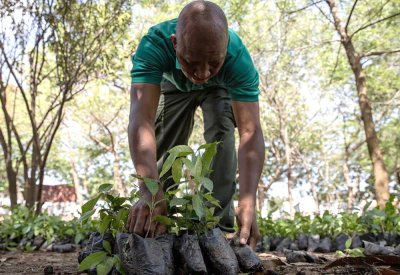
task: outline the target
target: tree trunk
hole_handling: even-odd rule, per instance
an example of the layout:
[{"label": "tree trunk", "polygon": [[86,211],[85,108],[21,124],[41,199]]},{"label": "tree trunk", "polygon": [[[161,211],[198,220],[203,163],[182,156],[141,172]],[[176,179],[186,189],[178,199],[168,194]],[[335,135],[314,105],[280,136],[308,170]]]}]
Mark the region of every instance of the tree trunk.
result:
[{"label": "tree trunk", "polygon": [[345,158],[342,165],[343,176],[347,187],[348,188],[347,201],[347,209],[350,210],[352,209],[354,202],[354,190],[353,185],[351,181],[349,173],[348,159],[346,156]]},{"label": "tree trunk", "polygon": [[285,154],[287,169],[287,176],[288,184],[287,182],[288,194],[288,198],[290,210],[290,217],[293,218],[294,216],[293,196],[292,193],[293,185],[292,168],[291,149],[290,142],[288,134],[288,130],[285,122],[284,126],[285,124],[283,131],[283,140],[285,144]]},{"label": "tree trunk", "polygon": [[264,206],[265,194],[265,190],[264,192],[265,186],[264,188],[264,183],[261,178],[258,183],[257,200],[257,206],[258,210],[262,215],[262,210]]},{"label": "tree trunk", "polygon": [[379,206],[383,208],[386,202],[389,198],[389,188],[388,184],[389,180],[388,174],[384,163],[381,151],[379,147],[379,143],[372,114],[372,110],[367,93],[367,86],[365,74],[364,74],[361,62],[361,55],[357,53],[351,40],[351,38],[348,34],[339,16],[337,5],[335,0],[327,0],[333,17],[336,29],[341,38],[341,42],[345,49],[348,60],[354,74],[355,78],[362,120],[363,121],[369,155],[373,166],[373,173],[375,180],[374,184],[375,190],[375,197]]},{"label": "tree trunk", "polygon": [[114,159],[113,164],[114,180],[116,188],[118,192],[121,196],[126,196],[127,194],[127,190],[123,184],[122,181],[120,173],[120,168],[118,152],[117,154],[116,150],[113,150]]},{"label": "tree trunk", "polygon": [[17,179],[17,175],[15,171],[13,169],[11,161],[7,159],[6,162],[7,162],[6,167],[8,183],[8,188],[10,199],[10,204],[11,208],[14,208],[17,204]]},{"label": "tree trunk", "polygon": [[76,166],[75,160],[71,157],[70,156],[71,172],[73,177],[73,181],[78,204],[81,206],[83,205],[83,198],[81,190],[81,182],[77,171]]},{"label": "tree trunk", "polygon": [[312,195],[314,200],[316,209],[315,213],[318,214],[320,213],[319,201],[318,197],[317,190],[315,182],[310,178],[312,177],[309,177],[309,180],[311,188]]}]

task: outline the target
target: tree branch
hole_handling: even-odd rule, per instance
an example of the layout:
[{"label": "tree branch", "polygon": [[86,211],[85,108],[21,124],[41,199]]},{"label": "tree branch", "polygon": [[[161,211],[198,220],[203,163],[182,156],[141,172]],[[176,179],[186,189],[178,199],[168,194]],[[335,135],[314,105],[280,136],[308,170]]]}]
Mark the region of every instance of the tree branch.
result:
[{"label": "tree branch", "polygon": [[391,54],[395,53],[399,53],[400,51],[400,49],[394,49],[396,50],[386,51],[375,51],[362,53],[360,54],[360,58],[362,58],[370,56],[377,56]]},{"label": "tree branch", "polygon": [[325,0],[320,0],[316,2],[312,2],[312,3],[305,6],[296,10],[290,11],[286,13],[288,14],[293,14],[307,9],[308,8],[313,6],[324,1]]},{"label": "tree branch", "polygon": [[359,0],[355,0],[353,5],[349,16],[346,23],[345,28],[346,34],[347,32],[348,26],[351,20],[351,18],[353,14],[355,8],[358,1]]},{"label": "tree branch", "polygon": [[326,19],[334,25],[334,21],[331,20],[322,10],[317,4],[318,3],[314,3],[317,5],[315,5],[318,9],[324,16]]},{"label": "tree branch", "polygon": [[377,24],[384,21],[395,17],[400,15],[400,12],[393,14],[389,16],[378,20],[363,26],[358,29],[350,35],[351,38],[356,34],[361,31],[367,28]]},{"label": "tree branch", "polygon": [[337,53],[335,65],[331,74],[330,81],[329,80],[329,85],[331,85],[333,81],[333,77],[335,73],[339,63],[340,55],[341,46],[340,43],[338,49]]}]

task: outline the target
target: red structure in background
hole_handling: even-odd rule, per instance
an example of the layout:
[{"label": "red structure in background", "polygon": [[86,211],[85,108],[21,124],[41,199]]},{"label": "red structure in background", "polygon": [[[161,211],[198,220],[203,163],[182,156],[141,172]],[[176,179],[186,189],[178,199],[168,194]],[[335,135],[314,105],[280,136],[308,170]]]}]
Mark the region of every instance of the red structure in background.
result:
[{"label": "red structure in background", "polygon": [[64,185],[43,185],[42,196],[43,203],[44,202],[76,202],[77,198],[74,186]]}]

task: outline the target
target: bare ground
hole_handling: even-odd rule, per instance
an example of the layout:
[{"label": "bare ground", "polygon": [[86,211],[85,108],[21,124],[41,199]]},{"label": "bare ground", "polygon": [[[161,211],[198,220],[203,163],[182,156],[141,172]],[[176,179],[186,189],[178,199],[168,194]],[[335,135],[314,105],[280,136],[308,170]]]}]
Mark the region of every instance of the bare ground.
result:
[{"label": "bare ground", "polygon": [[[78,267],[77,256],[79,252],[63,253],[37,251],[32,253],[24,252],[0,252],[0,274],[55,274],[59,275],[76,274],[80,274]],[[284,255],[275,253],[262,253],[258,255],[262,261],[266,271],[265,274],[280,274],[307,275],[322,274],[326,275],[333,274],[400,274],[400,270],[387,269],[384,267],[377,267],[373,265],[367,265],[363,264],[355,265],[345,265],[339,262],[338,266],[327,268],[328,264],[334,262],[338,258],[333,254],[314,254],[321,259],[321,263],[305,263],[287,264]],[[47,273],[44,271],[49,271],[52,269],[54,273]]]}]

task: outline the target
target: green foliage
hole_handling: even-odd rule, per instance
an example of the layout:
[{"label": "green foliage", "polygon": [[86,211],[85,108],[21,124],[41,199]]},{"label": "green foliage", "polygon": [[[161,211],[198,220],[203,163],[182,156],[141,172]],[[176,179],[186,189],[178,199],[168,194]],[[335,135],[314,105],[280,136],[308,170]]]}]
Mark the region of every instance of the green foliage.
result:
[{"label": "green foliage", "polygon": [[[86,223],[97,211],[100,216],[98,231],[102,233],[110,231],[114,236],[119,232],[124,232],[128,216],[130,205],[131,207],[130,200],[133,199],[133,194],[130,198],[128,197],[124,197],[114,196],[112,192],[113,184],[104,184],[99,187],[98,191],[98,195],[85,203],[82,207],[82,215],[80,219],[82,223]],[[99,202],[99,207],[96,208],[96,206]]]},{"label": "green foliage", "polygon": [[117,270],[120,274],[125,274],[121,261],[120,257],[117,255],[113,255],[112,253],[110,244],[106,241],[103,241],[103,248],[106,250],[93,253],[88,256],[80,263],[79,268],[81,270],[87,270],[95,266],[97,271],[97,275],[107,275],[112,269],[115,266]]},{"label": "green foliage", "polygon": [[21,249],[29,251],[39,248],[34,246],[33,241],[35,237],[43,237],[49,244],[55,241],[59,241],[68,239],[73,241],[77,244],[87,237],[90,233],[95,230],[96,224],[95,222],[81,224],[77,218],[70,221],[65,221],[60,218],[61,217],[49,215],[46,211],[38,215],[35,214],[27,208],[22,206],[20,206],[13,209],[9,216],[5,216],[4,220],[0,221],[0,241],[3,242],[8,250],[15,250],[18,246],[19,242],[24,238],[27,240],[26,244]]},{"label": "green foliage", "polygon": [[209,229],[213,228],[218,224],[220,217],[214,215],[215,208],[220,206],[219,202],[212,196],[213,183],[207,176],[212,172],[210,167],[217,150],[218,141],[213,143],[201,145],[196,152],[187,145],[179,145],[172,148],[168,151],[168,155],[162,167],[160,174],[161,181],[147,178],[143,178],[137,175],[134,176],[144,181],[146,185],[153,197],[153,201],[149,203],[151,214],[154,208],[159,201],[155,201],[155,196],[159,187],[163,187],[168,180],[172,179],[174,183],[166,188],[165,197],[168,209],[169,217],[157,216],[153,219],[168,226],[170,231],[177,233],[183,231],[187,231],[197,233],[204,233]]},{"label": "green foliage", "polygon": [[217,151],[218,142],[201,145],[195,153],[189,146],[177,146],[168,151],[169,155],[162,169],[161,175],[165,175],[169,170],[173,179],[174,185],[168,188],[166,194],[168,205],[168,212],[171,214],[169,223],[171,231],[175,231],[177,233],[181,231],[187,231],[201,234],[214,227],[218,224],[220,218],[214,215],[215,208],[220,206],[219,202],[212,196],[213,183],[208,177],[211,172],[210,168],[213,158]]},{"label": "green foliage", "polygon": [[[296,212],[294,219],[281,219],[273,220],[270,214],[267,218],[258,217],[258,223],[261,235],[286,237],[294,239],[301,233],[318,234],[324,236],[336,237],[340,233],[344,233],[349,235],[358,234],[362,234],[370,232],[375,234],[383,232],[387,232],[400,233],[400,210],[393,205],[394,196],[393,194],[383,210],[376,208],[370,210],[366,210],[361,213],[348,213],[344,212],[335,216],[326,211],[320,216],[316,216],[313,220],[308,216],[302,216]],[[357,254],[356,250],[350,253]]]},{"label": "green foliage", "polygon": [[357,248],[351,249],[352,240],[350,237],[345,243],[345,248],[344,252],[340,251],[336,251],[336,255],[342,257],[346,256],[355,257],[363,257],[364,255],[364,248]]},{"label": "green foliage", "polygon": [[[82,207],[82,214],[80,219],[83,224],[87,223],[96,212],[100,214],[99,225],[96,231],[101,232],[99,233],[111,232],[115,238],[117,233],[126,231],[126,225],[129,212],[131,205],[130,201],[138,194],[132,192],[131,197],[121,197],[113,195],[113,184],[102,184],[98,189],[98,195],[86,202]],[[105,275],[109,273],[114,266],[121,274],[125,274],[119,256],[113,254],[110,243],[107,241],[103,241],[103,250],[89,255],[82,261],[79,267],[80,270],[87,270],[94,266],[97,268],[97,274]]]}]

